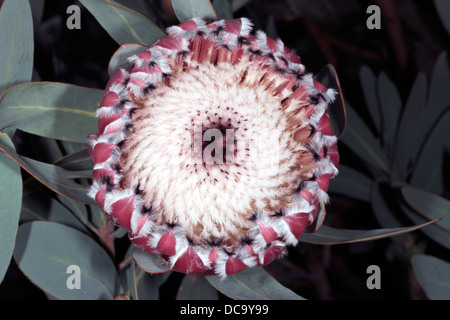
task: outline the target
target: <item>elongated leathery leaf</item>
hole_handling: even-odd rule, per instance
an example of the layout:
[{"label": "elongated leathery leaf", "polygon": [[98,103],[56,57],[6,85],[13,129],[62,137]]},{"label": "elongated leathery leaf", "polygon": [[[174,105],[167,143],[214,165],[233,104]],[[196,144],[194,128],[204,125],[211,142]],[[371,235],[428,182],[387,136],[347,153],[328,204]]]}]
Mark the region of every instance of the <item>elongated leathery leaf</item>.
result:
[{"label": "elongated leathery leaf", "polygon": [[[433,223],[419,230],[429,237],[434,241],[440,244],[450,250],[450,233],[435,223]],[[406,203],[402,201],[399,204],[401,209],[413,223],[417,224],[426,223],[430,221],[430,220],[420,213],[413,209]]]},{"label": "elongated leathery leaf", "polygon": [[417,126],[424,114],[424,110],[426,105],[426,79],[424,74],[419,74],[416,78],[407,101],[399,123],[395,144],[393,170],[397,176],[404,180],[408,172],[407,170],[412,161],[417,157],[417,146],[422,139],[420,136],[420,130],[416,130],[421,126]]},{"label": "elongated leathery leaf", "polygon": [[125,7],[107,0],[79,0],[93,15],[106,31],[118,44],[133,43],[137,43],[145,45],[151,45],[159,39],[165,36],[165,32],[150,20],[141,14]]},{"label": "elongated leathery leaf", "polygon": [[145,252],[134,247],[133,252],[133,258],[136,262],[139,267],[147,272],[151,274],[156,274],[160,273],[167,272],[170,270],[160,262],[159,258],[154,255]]},{"label": "elongated leathery leaf", "polygon": [[54,164],[55,164],[67,170],[76,171],[92,170],[93,166],[92,161],[89,155],[87,147],[77,151],[76,151],[61,158],[57,160]]},{"label": "elongated leathery leaf", "polygon": [[[20,212],[22,195],[22,180],[20,171],[20,167],[5,154],[0,151],[0,284],[3,279],[10,262],[14,247]],[[4,133],[0,133],[0,141],[14,150],[14,146],[8,136]]]},{"label": "elongated leathery leaf", "polygon": [[92,204],[96,204],[93,200],[87,196],[88,187],[74,182],[73,179],[78,178],[83,175],[87,175],[89,171],[69,171],[54,165],[41,162],[16,154],[13,150],[2,144],[0,144],[0,150],[12,159],[35,178],[49,188],[57,193],[81,202]]},{"label": "elongated leathery leaf", "polygon": [[448,138],[450,134],[450,108],[449,108],[436,125],[428,137],[415,164],[414,170],[412,174],[411,183],[414,186],[440,195],[444,189],[444,181],[443,176],[445,148],[448,147]]},{"label": "elongated leathery leaf", "polygon": [[359,73],[361,84],[362,89],[365,99],[366,104],[371,116],[371,119],[376,128],[378,135],[381,131],[381,113],[379,105],[379,100],[377,92],[376,78],[372,71],[366,66],[362,66]]},{"label": "elongated leathery leaf", "polygon": [[217,20],[217,15],[210,1],[208,0],[172,0],[172,4],[175,14],[181,23],[191,19],[195,17]]},{"label": "elongated leathery leaf", "polygon": [[70,212],[67,207],[66,207],[56,199],[48,195],[41,190],[38,190],[30,193],[23,197],[20,219],[20,223],[35,221],[42,221],[57,222],[76,229],[87,234],[88,232],[86,228],[75,215]]},{"label": "elongated leathery leaf", "polygon": [[441,218],[441,220],[434,225],[439,226],[445,230],[450,233],[450,201],[434,194],[426,191],[411,187],[404,187],[401,189],[404,197],[408,204],[414,209],[425,217],[430,220]]},{"label": "elongated leathery leaf", "polygon": [[216,11],[218,18],[219,19],[223,19],[228,20],[233,18],[233,14],[231,4],[229,0],[214,0],[212,3],[215,11]]},{"label": "elongated leathery leaf", "polygon": [[429,299],[442,300],[450,300],[450,264],[447,262],[435,257],[427,255],[418,255],[413,255],[412,264],[414,268],[415,274],[419,283],[424,290]]},{"label": "elongated leathery leaf", "polygon": [[143,45],[130,43],[128,44],[124,44],[119,47],[112,56],[109,62],[108,73],[111,77],[118,69],[122,68],[128,71],[132,64],[127,59],[132,56],[140,53],[149,48]]},{"label": "elongated leathery leaf", "polygon": [[[74,229],[57,223],[40,221],[35,221],[24,224],[19,228],[14,256],[20,268],[29,279],[46,292],[59,299],[111,299],[119,292],[119,281],[113,262],[105,250],[90,237]],[[78,285],[78,289],[74,289],[71,285]],[[79,275],[79,282],[75,279]],[[69,269],[70,265],[76,268]]]},{"label": "elongated leathery leaf", "polygon": [[402,107],[402,102],[398,91],[396,87],[389,77],[385,73],[381,73],[378,78],[377,85],[379,96],[379,100],[382,117],[382,126],[383,130],[382,132],[384,148],[389,153],[387,154],[392,155],[398,124],[398,122]]},{"label": "elongated leathery leaf", "polygon": [[450,35],[450,18],[449,20],[450,12],[450,3],[446,0],[434,0],[434,3],[436,7],[438,13],[444,26],[445,27],[448,34]]},{"label": "elongated leathery leaf", "polygon": [[304,298],[298,295],[289,289],[283,286],[261,267],[256,267],[252,268],[249,268],[237,273],[229,275],[223,280],[218,276],[206,276],[206,279],[218,290],[225,295],[233,299],[244,300],[304,300]]},{"label": "elongated leathery leaf", "polygon": [[0,95],[9,88],[20,83],[30,81],[32,73],[34,45],[33,38],[33,24],[30,6],[28,0],[5,0],[0,10],[0,80]]},{"label": "elongated leathery leaf", "polygon": [[218,295],[216,289],[206,280],[204,276],[200,275],[192,274],[187,274],[183,279],[178,291],[176,298],[178,300],[218,300]]},{"label": "elongated leathery leaf", "polygon": [[[372,184],[370,196],[370,204],[375,217],[382,228],[393,228],[402,227],[403,225],[397,217],[397,208],[393,206],[393,204],[389,202],[390,197],[396,190],[388,183],[377,181]],[[397,241],[397,239],[402,237],[392,237],[393,241]]]},{"label": "elongated leathery leaf", "polygon": [[300,241],[315,244],[326,244],[330,245],[365,241],[374,240],[397,235],[419,229],[439,220],[434,220],[416,226],[401,228],[383,229],[363,230],[359,230],[337,229],[323,225],[319,230],[311,234],[305,233],[301,236]]},{"label": "elongated leathery leaf", "polygon": [[374,137],[367,126],[352,107],[347,102],[346,106],[347,120],[348,118],[347,128],[340,140],[360,157],[364,160],[372,165],[381,169],[386,172],[390,171],[387,158],[380,145],[378,139]]},{"label": "elongated leathery leaf", "polygon": [[68,84],[49,82],[32,82],[19,85],[10,89],[1,97],[0,104],[0,130],[6,130],[10,134],[16,129],[20,129],[26,132],[49,138],[82,143],[86,143],[87,135],[97,131],[97,120],[95,116],[95,112],[103,97],[103,91]]}]

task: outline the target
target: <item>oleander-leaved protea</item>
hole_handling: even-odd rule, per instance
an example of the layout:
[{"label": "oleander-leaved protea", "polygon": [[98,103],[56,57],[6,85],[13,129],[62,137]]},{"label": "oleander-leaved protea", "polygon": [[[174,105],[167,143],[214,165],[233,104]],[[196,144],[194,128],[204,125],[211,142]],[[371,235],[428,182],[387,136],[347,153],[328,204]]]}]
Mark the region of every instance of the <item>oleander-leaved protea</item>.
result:
[{"label": "oleander-leaved protea", "polygon": [[168,34],[143,52],[129,58],[132,65],[129,70],[119,69],[111,78],[106,88],[104,98],[97,111],[98,133],[87,138],[93,164],[93,183],[90,193],[105,214],[117,224],[127,229],[134,246],[159,257],[172,270],[184,273],[215,274],[222,276],[238,272],[248,267],[265,265],[285,253],[287,245],[296,245],[302,233],[316,218],[319,207],[328,200],[327,191],[330,179],[337,174],[338,160],[337,142],[332,130],[327,108],[336,93],[314,80],[296,55],[279,40],[270,39],[262,31],[252,32],[251,22],[246,18],[208,23],[196,18],[167,29]]}]

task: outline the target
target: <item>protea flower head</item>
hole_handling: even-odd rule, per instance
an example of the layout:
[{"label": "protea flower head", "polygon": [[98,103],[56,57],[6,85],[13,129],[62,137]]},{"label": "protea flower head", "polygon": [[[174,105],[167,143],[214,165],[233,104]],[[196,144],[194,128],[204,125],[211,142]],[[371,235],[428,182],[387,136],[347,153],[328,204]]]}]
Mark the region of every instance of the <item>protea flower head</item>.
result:
[{"label": "protea flower head", "polygon": [[97,111],[99,133],[88,136],[88,143],[93,164],[93,184],[89,192],[105,214],[127,230],[133,245],[160,258],[170,269],[184,273],[215,274],[222,276],[240,271],[248,267],[265,265],[285,253],[287,245],[296,245],[301,234],[315,219],[320,205],[328,200],[327,190],[330,178],[337,174],[338,152],[327,109],[328,105],[334,98],[334,91],[313,80],[298,57],[279,40],[270,39],[262,31],[252,32],[251,22],[245,18],[207,23],[197,18],[167,29],[168,34],[143,52],[128,59],[132,65],[129,70],[119,69],[111,78],[106,88],[104,98]]}]

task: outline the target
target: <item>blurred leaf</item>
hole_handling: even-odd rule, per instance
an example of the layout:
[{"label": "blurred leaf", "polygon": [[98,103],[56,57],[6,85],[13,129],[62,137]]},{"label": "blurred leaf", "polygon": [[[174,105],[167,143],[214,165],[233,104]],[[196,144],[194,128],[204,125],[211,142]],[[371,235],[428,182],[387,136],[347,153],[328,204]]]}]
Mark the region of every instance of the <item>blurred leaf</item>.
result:
[{"label": "blurred leaf", "polygon": [[79,0],[91,13],[107,32],[119,45],[127,43],[137,43],[145,45],[150,45],[165,36],[165,32],[150,20],[141,14],[125,7],[107,0]]},{"label": "blurred leaf", "polygon": [[178,300],[218,300],[218,295],[216,289],[206,280],[204,276],[200,275],[192,274],[185,275],[181,284],[178,291],[176,298]]},{"label": "blurred leaf", "polygon": [[396,87],[390,78],[383,72],[378,77],[377,85],[382,118],[382,132],[381,132],[383,139],[384,147],[391,156],[394,149],[395,138],[400,114],[402,109],[402,102],[400,96]]},{"label": "blurred leaf", "polygon": [[359,9],[357,2],[350,0],[340,0],[339,2],[326,0],[287,0],[286,3],[290,14],[293,14],[298,17],[305,18],[317,21],[330,22],[339,22],[342,17],[343,16],[356,11]]},{"label": "blurred leaf", "polygon": [[410,183],[414,186],[423,189],[433,193],[440,194],[444,191],[444,176],[443,172],[444,162],[444,156],[445,150],[450,134],[450,107],[445,114],[440,119],[431,132],[422,148],[421,152],[415,164]]},{"label": "blurred leaf", "polygon": [[411,227],[383,229],[361,230],[337,229],[324,225],[317,231],[313,234],[305,233],[300,237],[299,241],[308,243],[324,245],[331,245],[349,243],[367,241],[375,240],[398,235],[416,230],[435,222],[436,220]]},{"label": "blurred leaf", "polygon": [[409,209],[409,207],[403,206],[404,210],[410,219],[416,222],[427,221],[440,218],[443,219],[427,228],[423,229],[423,232],[433,240],[450,249],[450,202],[443,198],[429,192],[411,187],[402,187],[402,193],[406,202],[413,210]]},{"label": "blurred leaf", "polygon": [[351,168],[345,165],[339,164],[339,174],[334,178],[330,184],[329,188],[329,192],[340,194],[360,200],[370,202],[370,193],[372,182],[372,180],[358,171]]},{"label": "blurred leaf", "polygon": [[448,0],[434,0],[434,3],[436,7],[437,12],[448,34],[450,35],[450,4]]},{"label": "blurred leaf", "polygon": [[243,7],[247,5],[252,0],[231,0],[231,3],[232,11],[235,12],[239,10]]},{"label": "blurred leaf", "polygon": [[275,18],[273,14],[269,14],[265,25],[265,31],[268,37],[274,39],[278,39],[279,37],[277,29],[276,22]]},{"label": "blurred leaf", "polygon": [[429,220],[432,220],[441,218],[442,220],[436,223],[435,226],[439,226],[445,230],[450,233],[450,201],[429,192],[421,190],[416,188],[410,187],[403,187],[401,190],[404,197],[407,203],[415,210]]},{"label": "blurred leaf", "polygon": [[137,248],[133,248],[133,258],[139,267],[148,273],[152,274],[156,274],[170,271],[168,268],[161,263],[158,257],[152,254],[143,251]]},{"label": "blurred leaf", "polygon": [[394,156],[393,171],[399,175],[400,179],[404,181],[409,166],[413,160],[417,155],[416,153],[420,144],[418,134],[419,134],[418,125],[424,113],[424,109],[426,104],[426,79],[424,74],[420,73],[416,78],[405,106],[399,125],[396,138]]},{"label": "blurred leaf", "polygon": [[328,88],[332,88],[337,91],[337,95],[335,101],[329,105],[328,109],[333,130],[338,139],[343,135],[347,125],[347,117],[345,104],[342,91],[338,77],[335,69],[332,64],[328,64],[313,78],[318,81]]},{"label": "blurred leaf", "polygon": [[366,66],[362,66],[360,69],[359,74],[362,88],[366,104],[376,130],[377,135],[381,133],[381,119],[380,108],[378,99],[379,99],[377,92],[377,81],[375,76],[371,70]]},{"label": "blurred leaf", "polygon": [[[450,250],[450,233],[445,230],[437,224],[434,223],[420,230],[422,232],[431,239],[446,248]],[[430,220],[426,218],[421,214],[414,210],[408,205],[404,201],[399,202],[401,209],[412,222],[417,224],[429,222]]]},{"label": "blurred leaf", "polygon": [[148,47],[143,45],[137,44],[124,44],[119,47],[115,52],[111,58],[109,62],[108,71],[109,76],[112,76],[118,69],[122,68],[130,72],[131,63],[127,59],[132,56],[140,53],[148,49]]},{"label": "blurred leaf", "polygon": [[305,300],[303,298],[287,288],[283,286],[261,267],[253,267],[234,274],[229,275],[224,279],[222,279],[218,276],[206,276],[206,279],[219,291],[230,298],[240,300]]},{"label": "blurred leaf", "polygon": [[213,4],[214,9],[217,14],[217,18],[220,20],[221,19],[229,20],[233,18],[233,13],[230,2],[229,0],[213,0],[212,4]]},{"label": "blurred leaf", "polygon": [[176,15],[180,22],[184,22],[196,17],[207,19],[217,20],[217,15],[210,1],[208,0],[171,0],[174,11]]},{"label": "blurred leaf", "polygon": [[29,2],[32,14],[33,22],[34,25],[38,25],[41,21],[43,16],[45,3],[45,0],[33,0]]},{"label": "blurred leaf", "polygon": [[345,134],[339,139],[362,159],[374,166],[388,172],[389,170],[388,161],[385,154],[381,148],[378,140],[372,134],[369,129],[352,107],[347,102],[346,106],[347,120],[347,128]]},{"label": "blurred leaf", "polygon": [[86,143],[87,135],[97,131],[97,120],[95,114],[98,104],[103,100],[103,90],[93,89],[61,83],[43,82],[31,82],[19,85],[10,89],[1,97],[0,104],[0,130],[7,130],[8,133],[13,132],[17,129],[30,133],[49,138],[82,143]]},{"label": "blurred leaf", "polygon": [[382,228],[402,227],[400,226],[404,225],[399,221],[397,217],[399,209],[394,206],[397,205],[395,191],[390,183],[384,183],[377,180],[372,186],[371,190],[370,199],[370,203],[375,217]]},{"label": "blurred leaf", "polygon": [[95,205],[95,202],[91,198],[87,196],[88,187],[74,182],[73,179],[87,174],[91,171],[69,171],[54,165],[41,162],[16,154],[15,152],[4,145],[0,143],[0,150],[5,153],[25,170],[40,182],[45,185],[50,189],[57,193],[75,200],[86,203]]},{"label": "blurred leaf", "polygon": [[33,27],[32,16],[29,2],[26,0],[6,0],[0,9],[0,58],[0,95],[9,88],[20,83],[30,81],[32,76],[33,64],[34,43],[33,38]]},{"label": "blurred leaf", "polygon": [[450,300],[450,264],[447,262],[435,257],[428,255],[417,254],[412,257],[412,264],[418,281],[429,299],[436,300]]},{"label": "blurred leaf", "polygon": [[[20,213],[22,194],[22,179],[20,169],[20,167],[6,155],[0,152],[0,283],[1,283],[8,268],[14,248]],[[4,133],[0,133],[0,142],[14,150],[14,145],[8,136]]]},{"label": "blurred leaf", "polygon": [[447,52],[441,53],[436,62],[431,77],[430,84],[427,107],[425,117],[425,124],[423,133],[424,137],[436,123],[445,111],[449,109],[450,105],[450,68],[448,62],[448,57]]},{"label": "blurred leaf", "polygon": [[[72,228],[56,223],[50,222],[37,221],[24,224],[19,228],[14,256],[20,268],[31,281],[47,293],[56,298],[68,300],[77,299],[113,299],[119,288],[118,277],[113,262],[104,249],[88,236]],[[79,267],[81,271],[80,289],[68,289],[67,284],[71,273],[66,270],[71,264]]]}]

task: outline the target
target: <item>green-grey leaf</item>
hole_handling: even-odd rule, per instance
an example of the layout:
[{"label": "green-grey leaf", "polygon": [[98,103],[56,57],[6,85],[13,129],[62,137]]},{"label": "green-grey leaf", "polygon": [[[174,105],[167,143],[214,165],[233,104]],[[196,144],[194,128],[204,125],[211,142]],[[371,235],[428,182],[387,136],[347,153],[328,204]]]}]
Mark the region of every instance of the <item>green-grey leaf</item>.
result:
[{"label": "green-grey leaf", "polygon": [[85,226],[61,203],[54,198],[46,194],[41,190],[32,192],[27,195],[24,195],[22,202],[22,207],[20,217],[20,223],[23,223],[33,221],[46,221],[57,222],[76,229],[82,232],[86,233],[88,232]]},{"label": "green-grey leaf", "polygon": [[0,69],[0,95],[9,88],[20,83],[30,81],[32,74],[34,45],[33,36],[33,26],[31,10],[28,0],[5,0],[0,10]]},{"label": "green-grey leaf", "polygon": [[[389,201],[394,193],[391,185],[377,181],[372,185],[370,196],[370,203],[375,217],[378,222],[382,228],[402,227],[400,226],[404,225],[398,220],[397,215],[397,211],[393,208],[393,204]],[[393,238],[395,241],[398,238]]]},{"label": "green-grey leaf", "polygon": [[170,271],[169,270],[166,266],[164,266],[156,256],[145,252],[137,248],[133,248],[133,258],[136,262],[139,267],[147,272],[151,274],[156,274],[166,272]]},{"label": "green-grey leaf", "polygon": [[429,220],[442,219],[435,224],[435,226],[439,226],[445,230],[450,233],[450,201],[443,198],[432,193],[426,191],[411,187],[403,187],[401,190],[404,197],[406,201],[412,208],[425,217]]},{"label": "green-grey leaf", "polygon": [[373,124],[374,124],[378,134],[382,133],[381,132],[381,116],[380,112],[381,112],[378,100],[377,85],[375,76],[371,70],[367,66],[363,66],[360,68],[359,75],[362,89],[367,107],[372,119]]},{"label": "green-grey leaf", "polygon": [[[22,181],[20,167],[4,153],[0,152],[0,283],[1,283],[8,268],[14,248],[20,213],[22,194]],[[0,133],[0,141],[14,150],[14,146],[8,136],[4,133]]]},{"label": "green-grey leaf", "polygon": [[165,36],[165,32],[150,20],[141,14],[125,7],[107,0],[79,0],[86,7],[102,26],[106,31],[118,44],[135,43],[146,45],[151,45],[159,39]]},{"label": "green-grey leaf", "polygon": [[450,4],[448,0],[434,0],[434,3],[436,7],[436,9],[443,24],[448,34],[450,35]]},{"label": "green-grey leaf", "polygon": [[113,55],[110,60],[108,68],[108,74],[111,76],[119,69],[121,68],[129,71],[131,64],[127,59],[132,56],[140,53],[148,49],[148,47],[143,45],[137,44],[124,44],[119,47]]},{"label": "green-grey leaf", "polygon": [[346,102],[347,124],[347,128],[340,141],[341,141],[362,159],[374,166],[381,169],[386,172],[390,171],[386,155],[380,147],[379,140],[374,137],[367,126],[351,106]]},{"label": "green-grey leaf", "polygon": [[[105,250],[90,237],[74,229],[57,223],[40,221],[35,221],[24,224],[19,228],[14,256],[19,267],[30,280],[50,295],[59,299],[69,300],[88,299],[113,299],[119,288],[119,281],[113,262]],[[78,266],[80,270],[80,289],[69,289],[67,285],[70,280],[71,272],[68,273],[68,267],[73,265]]]},{"label": "green-grey leaf", "polygon": [[171,0],[172,4],[175,14],[180,22],[184,22],[196,17],[217,20],[217,15],[210,1],[208,0]]},{"label": "green-grey leaf", "polygon": [[87,147],[63,157],[57,160],[54,164],[67,170],[74,171],[84,171],[89,170],[89,171],[93,169],[93,164],[89,154]]},{"label": "green-grey leaf", "polygon": [[218,19],[222,19],[229,20],[233,18],[233,13],[230,2],[229,0],[214,0],[212,3],[215,11],[217,14]]},{"label": "green-grey leaf", "polygon": [[159,287],[167,280],[171,273],[172,272],[167,272],[155,274],[148,273],[140,268],[136,263],[132,257],[132,251],[135,249],[134,246],[130,246],[129,250],[125,256],[127,261],[129,261],[129,263],[121,269],[121,273],[124,277],[127,285],[127,289],[131,298],[135,300],[159,300]]},{"label": "green-grey leaf", "polygon": [[329,192],[340,194],[364,201],[370,202],[370,193],[372,182],[372,180],[363,174],[356,170],[355,170],[348,166],[340,164],[339,169],[339,174],[334,178],[330,184],[329,188]]},{"label": "green-grey leaf", "polygon": [[57,193],[75,200],[89,204],[96,204],[91,198],[87,196],[88,191],[88,187],[77,183],[72,180],[81,176],[80,171],[69,171],[54,165],[49,164],[37,161],[17,154],[12,150],[3,144],[0,144],[0,150],[4,152],[12,159],[35,178],[52,190]]},{"label": "green-grey leaf", "polygon": [[252,0],[231,0],[231,4],[233,12],[235,12],[239,10],[249,3]]},{"label": "green-grey leaf", "polygon": [[176,298],[178,300],[218,300],[218,295],[216,289],[206,280],[204,276],[200,275],[192,274],[187,274],[183,279],[178,291]]},{"label": "green-grey leaf", "polygon": [[443,172],[445,149],[448,145],[448,139],[445,138],[450,136],[450,107],[445,114],[441,117],[439,121],[435,126],[423,145],[421,152],[418,159],[415,164],[410,183],[414,186],[440,195],[444,189],[444,176]]},{"label": "green-grey leaf", "polygon": [[[430,225],[420,230],[431,239],[436,242],[448,249],[450,249],[450,233],[445,230],[434,222]],[[403,202],[399,202],[401,209],[406,215],[412,221],[417,224],[426,223],[430,221],[429,219],[424,217],[423,215],[412,209],[410,206]]]},{"label": "green-grey leaf", "polygon": [[450,86],[450,68],[448,62],[448,56],[447,52],[442,52],[439,56],[434,66],[430,82],[430,86],[427,105],[424,130],[423,134],[426,135],[430,129],[450,106],[450,93],[448,89]]},{"label": "green-grey leaf", "polygon": [[32,82],[17,86],[9,90],[5,93],[0,101],[0,130],[13,132],[17,129],[30,133],[49,138],[82,143],[86,143],[87,135],[97,131],[97,120],[95,114],[96,109],[103,98],[103,90],[93,89],[68,84],[48,82]]},{"label": "green-grey leaf", "polygon": [[418,130],[419,124],[422,120],[426,104],[426,88],[427,82],[424,74],[420,73],[416,78],[405,106],[399,125],[396,138],[394,154],[393,172],[403,181],[406,177],[408,168],[411,162],[417,155],[418,149],[420,146],[421,137],[419,137],[420,130]]},{"label": "green-grey leaf", "polygon": [[392,155],[396,132],[399,118],[402,108],[402,102],[400,96],[396,87],[390,78],[383,72],[378,77],[377,85],[382,118],[382,133],[384,145],[384,149],[387,150],[389,155]]},{"label": "green-grey leaf", "polygon": [[436,257],[428,255],[416,254],[411,259],[417,280],[425,292],[428,298],[434,300],[450,300],[450,264],[447,262]]},{"label": "green-grey leaf", "polygon": [[117,3],[137,12],[144,15],[152,21],[156,21],[157,20],[157,16],[155,12],[152,7],[151,1],[133,0],[132,1],[128,0],[115,0],[110,2],[112,2]]},{"label": "green-grey leaf", "polygon": [[242,300],[304,300],[304,298],[298,295],[289,289],[283,286],[261,267],[253,267],[234,274],[228,275],[225,279],[221,279],[219,276],[206,276],[206,279],[218,290],[225,295],[233,299]]},{"label": "green-grey leaf", "polygon": [[323,225],[319,230],[314,233],[305,233],[300,237],[299,241],[314,244],[325,245],[323,244],[331,245],[349,243],[367,241],[375,240],[387,237],[390,237],[413,231],[426,226],[436,221],[428,222],[423,224],[410,227],[399,228],[383,229],[361,230],[338,229]]}]

